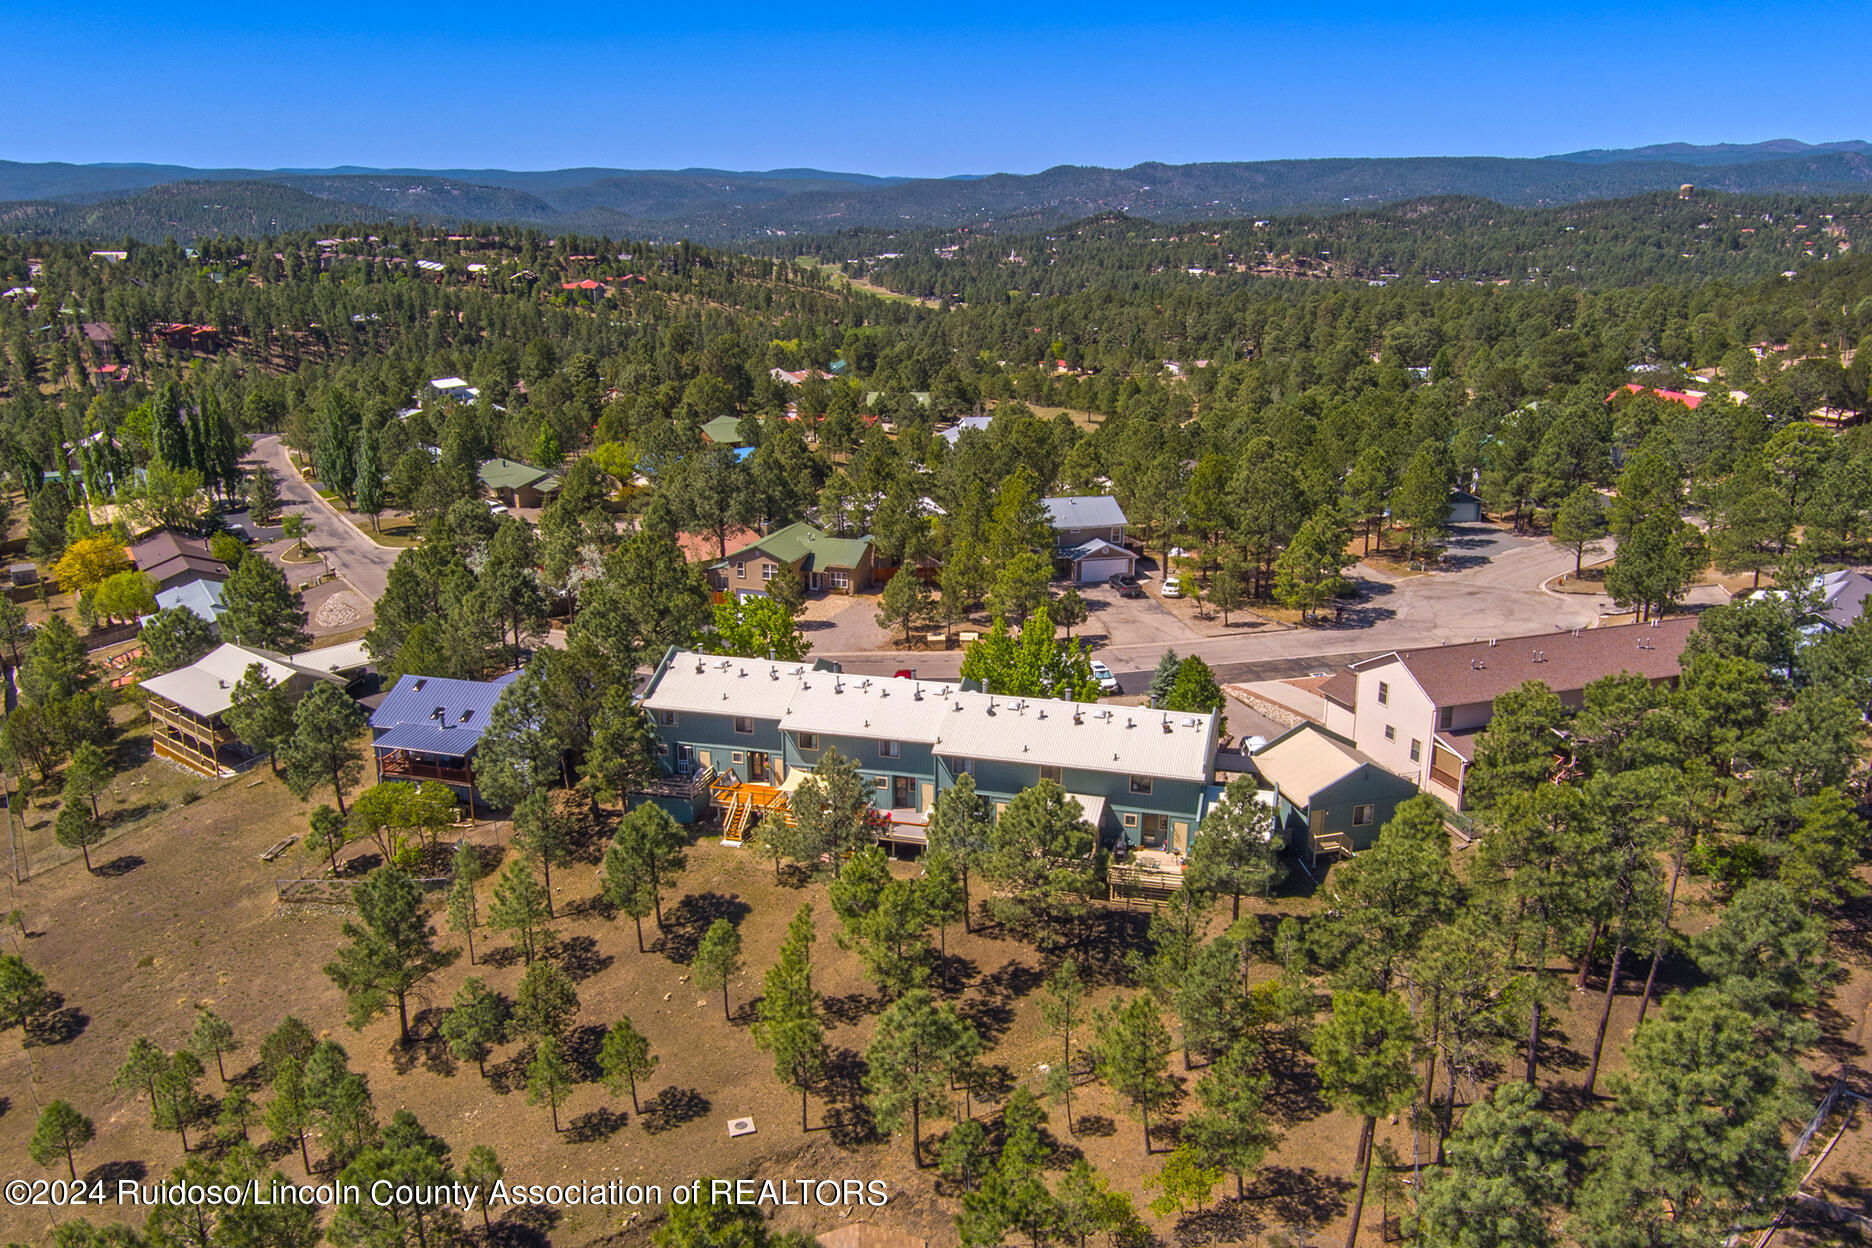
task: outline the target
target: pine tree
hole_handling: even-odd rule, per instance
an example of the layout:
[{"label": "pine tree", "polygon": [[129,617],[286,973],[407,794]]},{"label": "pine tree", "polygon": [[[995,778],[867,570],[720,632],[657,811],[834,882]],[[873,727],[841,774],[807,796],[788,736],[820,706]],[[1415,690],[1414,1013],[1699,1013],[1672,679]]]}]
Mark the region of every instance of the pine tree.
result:
[{"label": "pine tree", "polygon": [[511,861],[496,884],[489,912],[489,925],[497,930],[509,932],[521,947],[525,961],[530,966],[538,952],[540,943],[550,938],[552,933],[545,897],[530,864],[524,859],[517,858]]},{"label": "pine tree", "polygon": [[1360,1117],[1361,1127],[1356,1164],[1360,1173],[1346,1245],[1354,1248],[1370,1171],[1376,1119],[1408,1108],[1417,1093],[1414,1054],[1417,1036],[1406,1004],[1389,994],[1350,989],[1334,994],[1331,1018],[1318,1028],[1311,1043],[1324,1095],[1335,1106]]},{"label": "pine tree", "polygon": [[1150,1117],[1152,1111],[1165,1107],[1176,1097],[1176,1088],[1168,1073],[1168,1055],[1172,1046],[1170,1034],[1159,1016],[1157,1004],[1150,996],[1141,994],[1123,1001],[1114,1001],[1094,1014],[1093,1060],[1100,1079],[1138,1112],[1142,1125],[1146,1154],[1151,1154]]},{"label": "pine tree", "polygon": [[294,738],[295,726],[292,707],[284,691],[272,681],[261,664],[256,662],[250,665],[231,691],[229,708],[223,715],[225,722],[243,744],[268,756],[270,768],[277,774],[277,754]]},{"label": "pine tree", "polygon": [[1271,808],[1256,799],[1257,787],[1252,777],[1239,776],[1229,782],[1220,800],[1209,808],[1194,838],[1186,868],[1186,882],[1208,893],[1230,896],[1232,904],[1231,920],[1240,919],[1240,900],[1244,894],[1268,895],[1287,875],[1282,855],[1286,843],[1275,823]]},{"label": "pine tree", "polygon": [[731,1021],[729,981],[741,968],[741,937],[733,923],[726,919],[716,919],[706,931],[698,945],[693,964],[697,982],[720,983],[725,1019]]},{"label": "pine tree", "polygon": [[239,1046],[232,1026],[213,1012],[203,1007],[199,1007],[190,1039],[191,1048],[198,1054],[212,1054],[217,1066],[217,1072],[224,1086],[228,1084],[223,1058],[226,1053],[238,1051]]},{"label": "pine tree", "polygon": [[386,865],[369,874],[354,894],[362,923],[345,922],[341,932],[350,943],[340,949],[337,959],[325,967],[325,973],[345,992],[350,1004],[350,1026],[359,1030],[394,1000],[398,1009],[400,1044],[410,1043],[407,1002],[409,991],[452,958],[433,947],[434,933],[423,907],[421,889],[405,871]]},{"label": "pine tree", "polygon": [[527,1071],[528,1102],[535,1105],[545,1103],[550,1105],[554,1133],[559,1132],[558,1107],[572,1086],[574,1071],[561,1050],[560,1040],[548,1035],[538,1043]]},{"label": "pine tree", "polygon": [[307,617],[301,592],[289,585],[282,570],[265,558],[245,558],[233,569],[223,587],[225,609],[219,621],[223,636],[244,646],[289,653],[303,649],[309,643],[306,631]]},{"label": "pine tree", "polygon": [[1564,1128],[1539,1112],[1540,1092],[1519,1082],[1502,1085],[1467,1110],[1448,1144],[1449,1167],[1428,1172],[1417,1212],[1417,1239],[1428,1248],[1548,1248],[1558,1242],[1547,1212],[1565,1203],[1569,1188],[1566,1161],[1568,1141]]},{"label": "pine tree", "polygon": [[37,1165],[49,1166],[62,1158],[67,1164],[68,1178],[75,1182],[75,1152],[94,1138],[95,1129],[91,1119],[78,1112],[65,1100],[53,1100],[42,1109],[28,1144],[28,1154]]},{"label": "pine tree", "polygon": [[515,1028],[525,1038],[563,1037],[567,1026],[581,1007],[574,984],[565,972],[551,962],[541,960],[527,966],[518,985],[512,1017]]},{"label": "pine tree", "polygon": [[655,1070],[659,1059],[650,1052],[648,1039],[637,1031],[628,1017],[622,1017],[608,1029],[599,1054],[599,1065],[606,1086],[614,1095],[628,1087],[634,1112],[641,1112],[638,1095],[638,1081],[649,1076]]},{"label": "pine tree", "polygon": [[507,1000],[478,978],[471,977],[460,986],[454,995],[451,1008],[440,1025],[440,1031],[452,1054],[459,1060],[476,1062],[478,1071],[485,1077],[485,1060],[494,1046],[506,1038],[509,1013]]},{"label": "pine tree", "polygon": [[1182,1138],[1192,1144],[1205,1164],[1219,1166],[1236,1175],[1238,1200],[1245,1199],[1245,1175],[1258,1167],[1267,1151],[1277,1143],[1280,1135],[1270,1125],[1263,1101],[1271,1081],[1265,1070],[1255,1041],[1245,1038],[1236,1041],[1195,1087],[1199,1108],[1185,1121]]},{"label": "pine tree", "polygon": [[450,885],[447,896],[447,914],[450,927],[465,937],[470,967],[475,964],[473,937],[479,922],[476,888],[484,873],[479,850],[463,840],[452,859]]},{"label": "pine tree", "polygon": [[289,788],[302,797],[325,784],[332,786],[340,815],[346,813],[344,794],[361,777],[362,767],[355,741],[367,724],[363,709],[337,685],[320,681],[300,699],[294,711],[294,731],[286,747],[286,777]]}]

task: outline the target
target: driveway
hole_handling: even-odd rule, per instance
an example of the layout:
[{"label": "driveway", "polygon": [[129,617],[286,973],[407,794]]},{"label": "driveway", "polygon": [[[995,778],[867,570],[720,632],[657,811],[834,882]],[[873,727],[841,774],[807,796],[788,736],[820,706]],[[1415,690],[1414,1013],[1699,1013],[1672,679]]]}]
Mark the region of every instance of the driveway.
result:
[{"label": "driveway", "polygon": [[388,574],[400,550],[378,545],[343,517],[341,513],[306,484],[289,461],[286,449],[275,434],[257,436],[246,464],[265,463],[279,475],[283,512],[306,512],[316,529],[309,544],[326,555],[334,571],[354,588],[365,602],[374,604],[386,591]]}]

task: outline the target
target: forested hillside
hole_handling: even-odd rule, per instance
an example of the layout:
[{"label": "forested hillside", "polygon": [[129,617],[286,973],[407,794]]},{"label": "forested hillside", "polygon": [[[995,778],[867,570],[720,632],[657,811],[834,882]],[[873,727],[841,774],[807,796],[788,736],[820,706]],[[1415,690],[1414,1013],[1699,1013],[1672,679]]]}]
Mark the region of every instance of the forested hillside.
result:
[{"label": "forested hillside", "polygon": [[[1483,157],[1350,158],[1173,165],[1153,162],[1122,169],[1062,165],[1033,174],[911,179],[793,170],[753,173],[592,169],[559,171],[177,170],[171,167],[29,165],[0,162],[0,201],[64,201],[97,207],[93,215],[0,202],[0,219],[13,218],[15,232],[58,238],[95,237],[119,224],[149,243],[171,234],[184,239],[248,228],[186,192],[176,199],[136,192],[141,188],[212,180],[247,189],[226,192],[242,203],[267,200],[280,185],[335,201],[329,220],[358,219],[357,206],[443,224],[488,220],[668,241],[684,238],[723,245],[856,228],[989,226],[1029,230],[1111,212],[1175,224],[1459,195],[1524,206],[1565,204],[1675,189],[1686,183],[1729,193],[1846,194],[1872,186],[1872,159],[1860,143],[1821,149],[1796,144],[1785,150],[1715,151],[1683,147],[1670,153],[1586,153],[1539,159]],[[315,224],[292,218],[265,227],[280,230]]]},{"label": "forested hillside", "polygon": [[[785,1100],[750,1141],[844,1169],[890,1165],[910,1213],[947,1243],[1249,1241],[1265,1232],[1407,1234],[1428,1248],[1672,1248],[1758,1233],[1783,1215],[1800,1170],[1787,1148],[1832,1081],[1866,1059],[1866,705],[1872,701],[1872,620],[1818,635],[1801,596],[1816,572],[1872,558],[1872,257],[1859,252],[1868,204],[1842,196],[1678,200],[1674,193],[1619,204],[1516,213],[1472,200],[1182,230],[1107,217],[1052,234],[858,234],[801,245],[788,257],[529,229],[360,223],[118,247],[114,240],[0,239],[0,472],[29,556],[52,568],[74,548],[117,557],[133,526],[214,532],[232,503],[278,493],[237,466],[243,438],[277,432],[361,539],[387,515],[409,523],[365,642],[379,674],[476,679],[519,669],[484,719],[475,782],[514,816],[483,924],[475,852],[454,859],[448,930],[513,946],[451,970],[416,883],[452,819],[386,782],[353,797],[364,715],[332,684],[272,718],[291,791],[337,801],[291,814],[319,872],[348,848],[375,847],[355,923],[293,914],[294,959],[274,970],[251,1104],[224,1077],[211,1129],[200,1057],[138,1040],[115,1087],[75,1088],[100,1120],[145,1096],[169,1164],[198,1179],[329,1165],[330,1175],[455,1175],[443,1127],[482,1176],[501,1165],[465,1144],[493,1120],[537,1171],[616,1134],[653,1173],[710,1163],[642,1137],[684,1111],[715,1139],[749,1087]],[[677,536],[724,554],[731,532],[812,522],[834,539],[869,535],[888,578],[874,609],[891,634],[976,623],[987,634],[962,662],[998,695],[1096,697],[1086,654],[1053,627],[1088,618],[1080,590],[1057,586],[1045,496],[1116,494],[1133,540],[1222,609],[1285,612],[1299,653],[1372,542],[1400,580],[1442,574],[1453,488],[1476,491],[1499,530],[1579,556],[1611,536],[1603,594],[1639,621],[1674,614],[1707,568],[1798,592],[1703,612],[1677,679],[1605,676],[1573,707],[1536,681],[1503,695],[1476,741],[1468,812],[1413,796],[1356,857],[1301,872],[1248,779],[1215,798],[1168,904],[1113,906],[1076,798],[1046,776],[998,809],[959,781],[931,808],[922,867],[896,873],[869,833],[869,777],[829,749],[795,810],[742,848],[682,831],[636,794],[667,779],[636,680],[674,645],[779,662],[807,658],[806,588],[789,572],[764,596],[714,595]],[[5,616],[25,653],[0,745],[83,849],[87,775],[114,732],[74,627]],[[61,1245],[197,1242],[459,1242],[482,1229],[416,1196],[391,1214],[253,1211],[284,1230],[172,1201],[120,1239],[62,1228]],[[629,1018],[573,1028],[581,994],[624,998],[647,1026],[691,1029],[662,1053],[665,1104],[636,1100],[655,1063]],[[497,455],[561,478],[534,518],[488,507],[479,473]],[[28,966],[52,940],[4,957],[8,1026],[43,1037],[48,994]],[[681,1209],[655,1235],[661,1248],[800,1240]],[[233,626],[286,648],[305,621],[281,579],[268,620],[232,579]],[[141,1034],[71,972],[58,987],[100,1020],[59,1055]],[[1160,704],[1203,713],[1224,703],[1202,659],[1172,668]],[[69,1104],[31,1156],[72,1168],[94,1125]],[[167,610],[145,632],[152,669],[208,649]],[[615,1219],[526,1225],[547,1242],[643,1242]],[[603,1084],[607,1112],[562,1133],[561,1102]],[[295,976],[318,984],[325,1015],[283,1021]],[[263,779],[189,805],[202,827]],[[853,272],[945,307],[866,292],[825,262]],[[232,1036],[202,1021],[187,1043],[218,1054]],[[1830,1242],[1802,1213],[1780,1243]],[[235,552],[237,577],[277,576],[257,554]],[[812,951],[818,899],[840,934]],[[244,680],[237,716],[272,706]],[[743,951],[739,921],[776,938]]]},{"label": "forested hillside", "polygon": [[974,230],[859,230],[774,246],[776,253],[847,263],[849,272],[905,294],[960,301],[999,300],[1008,294],[1059,295],[1090,289],[1170,289],[1197,284],[1229,291],[1260,278],[1532,282],[1547,286],[1609,287],[1766,277],[1847,253],[1872,220],[1872,196],[1733,196],[1700,191],[1686,196],[1672,193],[1543,209],[1516,209],[1477,199],[1424,199],[1378,209],[1170,226],[1118,216],[1101,217],[1036,234]]}]

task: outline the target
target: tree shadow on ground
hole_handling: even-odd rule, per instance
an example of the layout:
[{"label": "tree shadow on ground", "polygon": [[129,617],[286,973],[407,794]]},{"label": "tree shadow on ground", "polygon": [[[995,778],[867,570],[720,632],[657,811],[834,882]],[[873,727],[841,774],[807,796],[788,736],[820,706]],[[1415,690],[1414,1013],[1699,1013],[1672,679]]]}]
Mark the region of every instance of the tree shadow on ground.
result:
[{"label": "tree shadow on ground", "polygon": [[596,919],[608,922],[617,919],[618,911],[601,893],[593,896],[576,900],[560,906],[558,910],[559,915],[567,919]]},{"label": "tree shadow on ground", "polygon": [[1309,1166],[1266,1165],[1261,1168],[1249,1193],[1250,1199],[1263,1205],[1275,1221],[1316,1228],[1346,1213],[1346,1197],[1356,1185],[1346,1177],[1325,1175]]},{"label": "tree shadow on ground", "polygon": [[613,956],[601,953],[595,939],[589,935],[582,934],[568,938],[559,944],[554,956],[563,971],[575,982],[581,982],[608,968],[615,960]]},{"label": "tree shadow on ground", "polygon": [[569,1031],[563,1040],[562,1052],[568,1062],[572,1064],[582,1080],[594,1081],[600,1077],[599,1056],[607,1031],[604,1025],[594,1023],[578,1027]]},{"label": "tree shadow on ground", "polygon": [[1118,1125],[1111,1116],[1100,1114],[1076,1114],[1074,1122],[1074,1135],[1095,1138],[1110,1138],[1116,1135]]},{"label": "tree shadow on ground", "polygon": [[48,1047],[69,1043],[83,1034],[90,1022],[90,1016],[79,1007],[65,1005],[63,996],[55,991],[48,995],[48,1008],[33,1019],[30,1029],[23,1036],[23,1044],[29,1043],[36,1047]]},{"label": "tree shadow on ground", "polygon": [[432,1073],[449,1076],[456,1072],[457,1064],[439,1028],[448,1011],[445,1007],[431,1005],[418,1009],[412,1016],[410,1022],[411,1042],[406,1045],[399,1044],[392,1048],[392,1065],[397,1074],[407,1074],[419,1064]]},{"label": "tree shadow on ground", "polygon": [[826,1129],[836,1143],[843,1147],[855,1146],[880,1138],[867,1102],[863,1079],[868,1067],[861,1054],[846,1046],[828,1051],[821,1086],[826,1106],[824,1116]]},{"label": "tree shadow on ground", "polygon": [[102,1182],[108,1190],[114,1191],[117,1184],[122,1181],[141,1182],[148,1174],[148,1166],[140,1160],[117,1160],[103,1163],[88,1170],[82,1180],[87,1184]]},{"label": "tree shadow on ground", "polygon": [[712,1107],[711,1101],[697,1090],[687,1088],[667,1087],[642,1104],[638,1117],[645,1132],[649,1134],[659,1134],[695,1120],[708,1113]]},{"label": "tree shadow on ground", "polygon": [[501,969],[511,967],[525,960],[523,950],[517,945],[508,945],[495,948],[482,950],[479,959],[480,965]]},{"label": "tree shadow on ground", "polygon": [[534,1204],[512,1210],[493,1224],[488,1242],[501,1248],[550,1248],[550,1233],[562,1219],[561,1210],[544,1205]]},{"label": "tree shadow on ground", "polygon": [[1292,1064],[1284,1062],[1270,1065],[1271,1083],[1264,1097],[1264,1108],[1270,1117],[1281,1126],[1290,1128],[1301,1122],[1321,1116],[1330,1109],[1321,1094],[1321,1084],[1311,1063]]},{"label": "tree shadow on ground", "polygon": [[119,878],[132,872],[146,864],[146,860],[138,854],[123,854],[96,866],[94,874],[104,878]]},{"label": "tree shadow on ground", "polygon": [[[1089,988],[1129,984],[1132,978],[1126,961],[1128,953],[1146,949],[1149,912],[1102,908],[1096,908],[1077,924],[1076,938],[1066,951],[1075,961],[1081,978]],[[1051,969],[1060,959],[1048,958],[1047,966]]]},{"label": "tree shadow on ground", "polygon": [[685,965],[692,962],[703,935],[716,920],[725,919],[738,926],[752,908],[738,897],[710,891],[702,893],[686,895],[665,913],[662,936],[656,948],[673,962]]},{"label": "tree shadow on ground", "polygon": [[882,1009],[884,1004],[881,998],[873,994],[861,992],[854,992],[821,998],[820,1006],[822,1015],[830,1022],[841,1025],[850,1025],[869,1014]]},{"label": "tree shadow on ground", "polygon": [[600,1142],[609,1138],[628,1123],[628,1115],[621,1111],[605,1106],[580,1115],[568,1124],[563,1134],[568,1142],[578,1144]]},{"label": "tree shadow on ground", "polygon": [[486,1068],[486,1081],[497,1094],[505,1095],[524,1089],[527,1078],[527,1070],[533,1055],[533,1046],[528,1044],[503,1061],[488,1064]]},{"label": "tree shadow on ground", "polygon": [[1243,1244],[1256,1241],[1268,1225],[1261,1213],[1243,1202],[1230,1200],[1181,1216],[1173,1229],[1173,1242],[1178,1245]]},{"label": "tree shadow on ground", "polygon": [[953,993],[963,990],[979,972],[978,964],[973,960],[954,953],[940,953],[932,965],[932,976],[934,983],[945,991]]}]

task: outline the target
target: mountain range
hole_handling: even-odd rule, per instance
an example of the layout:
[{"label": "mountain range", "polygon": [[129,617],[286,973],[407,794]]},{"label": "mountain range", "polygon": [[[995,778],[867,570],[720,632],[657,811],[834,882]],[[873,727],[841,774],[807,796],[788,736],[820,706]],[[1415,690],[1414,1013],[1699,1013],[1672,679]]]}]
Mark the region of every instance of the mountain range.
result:
[{"label": "mountain range", "polygon": [[1689,184],[1730,192],[1872,192],[1872,143],[1856,140],[1814,144],[1784,139],[1752,144],[1666,144],[1626,149],[1597,149],[1539,158],[1467,157],[1346,158],[1138,165],[1125,169],[1062,165],[1036,173],[910,179],[802,168],[756,172],[590,168],[531,171],[488,169],[200,169],[171,165],[0,162],[0,230],[25,236],[105,239],[283,232],[346,222],[412,219],[437,224],[487,222],[663,241],[684,237],[716,244],[747,244],[789,235],[834,233],[848,229],[980,225],[1033,228],[1115,211],[1168,223],[1367,205],[1443,195],[1479,196],[1512,205],[1550,205],[1624,196]]}]

